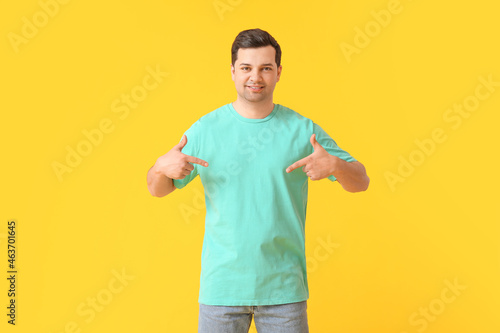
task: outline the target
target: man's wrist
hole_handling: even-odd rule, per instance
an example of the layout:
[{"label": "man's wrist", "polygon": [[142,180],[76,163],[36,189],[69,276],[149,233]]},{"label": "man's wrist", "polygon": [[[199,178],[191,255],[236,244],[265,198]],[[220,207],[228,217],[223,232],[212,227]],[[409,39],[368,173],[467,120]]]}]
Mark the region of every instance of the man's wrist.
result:
[{"label": "man's wrist", "polygon": [[329,174],[337,178],[341,177],[344,171],[344,167],[343,162],[348,163],[334,155],[330,155],[330,161],[331,159],[330,166],[331,166]]}]

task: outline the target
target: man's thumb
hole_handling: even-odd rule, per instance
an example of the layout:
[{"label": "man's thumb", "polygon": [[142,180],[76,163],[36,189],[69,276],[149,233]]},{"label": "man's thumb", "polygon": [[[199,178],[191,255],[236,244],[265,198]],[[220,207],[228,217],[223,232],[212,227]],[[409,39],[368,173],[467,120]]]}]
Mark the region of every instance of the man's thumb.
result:
[{"label": "man's thumb", "polygon": [[311,144],[313,147],[315,151],[320,147],[322,147],[316,140],[316,134],[312,134],[311,138],[310,139]]},{"label": "man's thumb", "polygon": [[181,151],[187,143],[187,136],[185,135],[184,134],[181,140],[177,146],[177,149],[178,147],[179,151]]}]

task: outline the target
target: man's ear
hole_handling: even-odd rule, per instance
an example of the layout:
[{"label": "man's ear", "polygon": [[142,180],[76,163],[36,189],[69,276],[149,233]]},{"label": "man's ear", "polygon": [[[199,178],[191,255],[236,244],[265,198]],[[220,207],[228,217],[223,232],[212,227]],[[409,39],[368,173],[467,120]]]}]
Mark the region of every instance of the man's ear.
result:
[{"label": "man's ear", "polygon": [[277,71],[277,82],[278,82],[281,76],[282,69],[282,65],[280,65]]},{"label": "man's ear", "polygon": [[231,63],[231,73],[232,79],[234,82],[235,78],[235,69],[233,65]]}]

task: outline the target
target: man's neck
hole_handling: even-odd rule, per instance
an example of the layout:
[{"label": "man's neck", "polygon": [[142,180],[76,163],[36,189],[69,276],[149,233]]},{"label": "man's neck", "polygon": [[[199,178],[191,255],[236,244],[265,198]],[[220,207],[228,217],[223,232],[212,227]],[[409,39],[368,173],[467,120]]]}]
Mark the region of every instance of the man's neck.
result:
[{"label": "man's neck", "polygon": [[259,103],[245,102],[238,99],[232,103],[233,107],[240,115],[246,118],[255,119],[262,119],[268,116],[272,112],[274,108],[274,104],[272,100],[267,101],[263,101]]}]

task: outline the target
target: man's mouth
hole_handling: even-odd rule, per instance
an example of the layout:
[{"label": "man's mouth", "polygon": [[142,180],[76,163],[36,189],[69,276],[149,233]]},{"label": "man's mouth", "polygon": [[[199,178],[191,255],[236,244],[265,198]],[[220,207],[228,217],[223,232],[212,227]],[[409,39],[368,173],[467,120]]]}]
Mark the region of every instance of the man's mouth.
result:
[{"label": "man's mouth", "polygon": [[247,86],[250,90],[255,91],[259,91],[263,89],[263,86]]}]

